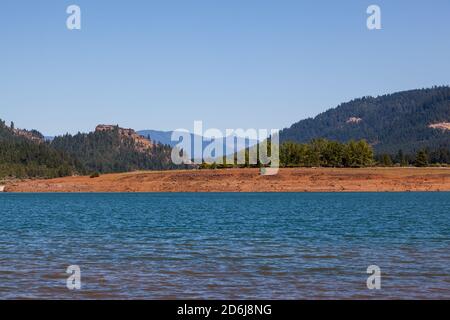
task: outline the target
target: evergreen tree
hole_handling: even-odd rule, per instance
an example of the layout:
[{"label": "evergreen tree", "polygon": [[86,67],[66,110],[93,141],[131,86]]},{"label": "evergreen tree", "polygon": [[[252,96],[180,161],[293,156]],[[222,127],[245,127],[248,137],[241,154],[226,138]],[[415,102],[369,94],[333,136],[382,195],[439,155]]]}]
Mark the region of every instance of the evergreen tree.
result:
[{"label": "evergreen tree", "polygon": [[424,167],[428,166],[429,162],[428,159],[428,155],[426,151],[424,150],[420,150],[417,154],[415,162],[415,166],[420,167]]},{"label": "evergreen tree", "polygon": [[404,151],[400,149],[397,156],[397,161],[402,167],[410,165],[409,164],[407,158],[403,152]]},{"label": "evergreen tree", "polygon": [[382,162],[383,166],[387,166],[388,167],[393,165],[392,159],[391,158],[388,154],[384,154],[382,157]]}]

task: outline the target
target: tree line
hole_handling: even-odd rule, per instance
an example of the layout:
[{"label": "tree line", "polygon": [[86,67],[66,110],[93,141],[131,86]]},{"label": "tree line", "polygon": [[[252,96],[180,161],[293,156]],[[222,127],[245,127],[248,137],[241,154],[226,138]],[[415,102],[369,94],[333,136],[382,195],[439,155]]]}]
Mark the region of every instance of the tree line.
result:
[{"label": "tree line", "polygon": [[428,148],[420,149],[414,154],[407,154],[400,150],[395,154],[380,154],[375,157],[378,165],[387,167],[394,166],[414,166],[418,167],[437,166],[446,166],[450,165],[450,149],[444,147],[440,147],[434,150]]},{"label": "tree line", "polygon": [[[324,167],[347,168],[357,168],[377,166],[414,166],[418,167],[435,166],[445,166],[450,163],[450,150],[445,148],[440,148],[436,150],[422,149],[413,154],[407,154],[400,150],[397,155],[381,154],[375,154],[372,146],[364,140],[352,141],[345,143],[323,139],[315,139],[308,143],[299,143],[290,141],[281,143],[279,149],[280,167]],[[249,149],[245,149],[245,164],[237,165],[237,157],[235,153],[233,163],[227,163],[225,156],[220,163],[215,162],[211,163],[203,162],[199,169],[233,168],[240,167],[263,167],[258,160],[256,164],[249,163]]]},{"label": "tree line", "polygon": [[[279,159],[280,167],[350,167],[354,168],[371,166],[375,164],[374,159],[373,149],[365,140],[356,141],[352,141],[345,143],[323,139],[315,139],[308,143],[284,142],[279,147]],[[219,163],[208,163],[204,162],[200,167],[202,169],[212,168],[255,167],[263,167],[258,158],[254,164],[249,161],[250,148],[243,150],[245,154],[245,164],[237,164],[237,154],[234,154],[234,161],[230,164],[224,156]],[[251,148],[260,148],[264,145],[270,155],[271,146],[270,141]]]}]

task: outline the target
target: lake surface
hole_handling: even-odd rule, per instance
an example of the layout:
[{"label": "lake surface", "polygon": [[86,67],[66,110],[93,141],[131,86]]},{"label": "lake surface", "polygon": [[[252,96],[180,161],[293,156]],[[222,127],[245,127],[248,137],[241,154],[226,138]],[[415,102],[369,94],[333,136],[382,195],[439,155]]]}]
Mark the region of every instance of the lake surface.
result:
[{"label": "lake surface", "polygon": [[[0,194],[0,298],[139,299],[209,298],[214,299],[314,299],[355,298],[359,299],[418,298],[450,298],[450,193],[280,193],[258,194],[251,193],[231,194],[225,193],[193,194]],[[68,290],[66,286],[66,267],[77,264],[81,270],[81,290]],[[381,268],[381,290],[369,290],[366,285],[367,267],[375,264]]]}]

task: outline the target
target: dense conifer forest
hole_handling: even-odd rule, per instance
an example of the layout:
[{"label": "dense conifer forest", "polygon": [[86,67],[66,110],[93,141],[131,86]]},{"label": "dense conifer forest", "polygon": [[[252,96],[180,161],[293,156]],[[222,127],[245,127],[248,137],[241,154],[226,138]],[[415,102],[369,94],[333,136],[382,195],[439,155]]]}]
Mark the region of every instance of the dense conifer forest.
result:
[{"label": "dense conifer forest", "polygon": [[[53,148],[46,141],[38,142],[23,136],[17,135],[14,131],[14,125],[7,126],[4,121],[0,121],[0,178],[11,177],[19,178],[36,177],[46,177],[50,178],[70,175],[78,170],[82,169],[81,165],[73,158],[62,152],[58,151]],[[29,132],[39,138],[38,131]]]},{"label": "dense conifer forest", "polygon": [[450,129],[429,127],[432,125],[441,123],[450,125],[450,87],[445,86],[426,89],[413,90],[376,97],[365,97],[348,102],[320,114],[316,117],[300,121],[281,131],[280,136],[281,141],[288,141],[306,143],[318,138],[324,138],[330,140],[344,142],[363,139],[373,146],[374,150],[377,155],[389,154],[393,159],[400,153],[408,157],[410,164],[420,150],[427,150],[431,162],[449,163],[448,155],[450,148]]},{"label": "dense conifer forest", "polygon": [[118,130],[106,132],[93,132],[88,134],[66,135],[54,138],[51,142],[45,140],[42,134],[34,130],[30,131],[21,130],[20,132],[14,129],[14,125],[6,125],[4,121],[0,121],[0,179],[9,178],[31,178],[35,177],[50,178],[69,176],[75,174],[86,175],[84,174],[123,172],[137,170],[159,170],[181,168],[172,164],[170,157],[171,147],[155,142],[150,149],[144,152],[137,149],[133,139],[119,134]]},{"label": "dense conifer forest", "polygon": [[162,170],[180,168],[177,166],[173,165],[170,157],[172,148],[169,146],[158,143],[154,143],[152,147],[144,152],[137,150],[135,142],[132,138],[121,135],[117,127],[114,131],[97,131],[86,134],[84,133],[79,133],[75,135],[66,135],[57,137],[52,141],[51,145],[54,149],[68,154],[79,160],[83,166],[85,171],[90,172],[108,173],[117,172],[124,172],[136,170]]}]

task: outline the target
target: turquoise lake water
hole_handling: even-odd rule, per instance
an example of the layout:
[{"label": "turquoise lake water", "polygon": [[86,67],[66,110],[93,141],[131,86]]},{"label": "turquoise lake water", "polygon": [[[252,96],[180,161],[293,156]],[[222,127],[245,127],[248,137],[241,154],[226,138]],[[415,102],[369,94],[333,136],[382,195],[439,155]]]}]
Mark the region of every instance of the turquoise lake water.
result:
[{"label": "turquoise lake water", "polygon": [[[450,298],[450,193],[298,193],[128,194],[6,194],[0,194],[0,298],[141,299],[201,299],[312,299],[355,298],[359,299],[420,298]],[[77,264],[81,270],[81,290],[67,290],[66,285],[66,267]],[[367,269],[372,264],[381,268],[381,290],[369,290],[366,285]]]}]

